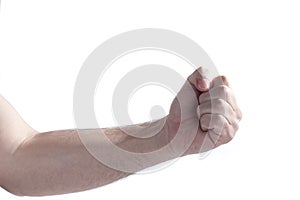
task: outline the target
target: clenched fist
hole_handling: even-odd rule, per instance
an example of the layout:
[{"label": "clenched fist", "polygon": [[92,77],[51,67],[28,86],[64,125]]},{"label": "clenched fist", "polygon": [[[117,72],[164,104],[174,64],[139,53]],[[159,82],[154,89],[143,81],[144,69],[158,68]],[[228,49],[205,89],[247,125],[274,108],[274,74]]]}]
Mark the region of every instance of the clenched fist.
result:
[{"label": "clenched fist", "polygon": [[240,110],[237,105],[235,97],[232,90],[229,85],[226,77],[222,76],[215,77],[212,81],[207,78],[208,71],[204,68],[200,67],[190,75],[172,103],[169,114],[166,121],[168,132],[168,141],[171,142],[176,135],[182,133],[189,139],[185,139],[181,142],[190,144],[182,144],[188,146],[187,151],[185,151],[185,155],[208,151],[222,144],[229,142],[234,136],[238,128],[238,123],[241,119],[242,115]]}]

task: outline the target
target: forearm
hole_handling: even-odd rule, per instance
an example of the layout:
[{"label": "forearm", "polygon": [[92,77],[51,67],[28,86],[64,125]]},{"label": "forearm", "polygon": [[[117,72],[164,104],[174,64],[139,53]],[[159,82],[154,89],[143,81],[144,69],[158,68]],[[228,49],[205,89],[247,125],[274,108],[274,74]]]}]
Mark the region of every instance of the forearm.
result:
[{"label": "forearm", "polygon": [[[67,193],[85,190],[105,185],[129,175],[130,173],[119,171],[108,167],[94,158],[87,150],[80,140],[77,130],[64,130],[37,134],[21,145],[11,156],[7,165],[6,179],[4,188],[17,195],[35,196]],[[163,129],[155,136],[145,139],[139,139],[135,137],[129,136],[123,132],[120,128],[114,128],[110,129],[102,129],[111,142],[119,147],[132,152],[143,153],[153,151],[163,146],[163,137],[165,129]],[[139,130],[144,134],[152,134],[151,124],[144,127],[136,126],[130,126],[123,128],[126,130]],[[141,169],[149,167],[163,161],[170,159],[168,156],[162,156],[161,158],[144,163],[140,163]],[[80,130],[80,134],[98,134],[96,130]],[[103,141],[90,141],[98,144],[100,148]]]}]

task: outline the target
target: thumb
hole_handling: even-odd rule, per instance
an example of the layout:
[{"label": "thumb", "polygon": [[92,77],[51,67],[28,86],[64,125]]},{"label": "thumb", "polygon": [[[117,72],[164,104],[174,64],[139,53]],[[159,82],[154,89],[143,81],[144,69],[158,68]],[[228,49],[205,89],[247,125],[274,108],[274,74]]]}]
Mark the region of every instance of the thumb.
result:
[{"label": "thumb", "polygon": [[188,77],[188,82],[189,80],[190,84],[194,86],[198,91],[203,92],[208,91],[210,87],[210,82],[208,78],[208,70],[202,67],[201,67],[196,70]]},{"label": "thumb", "polygon": [[210,86],[210,81],[206,78],[197,78],[196,81],[196,86],[199,91],[204,92],[209,90]]}]

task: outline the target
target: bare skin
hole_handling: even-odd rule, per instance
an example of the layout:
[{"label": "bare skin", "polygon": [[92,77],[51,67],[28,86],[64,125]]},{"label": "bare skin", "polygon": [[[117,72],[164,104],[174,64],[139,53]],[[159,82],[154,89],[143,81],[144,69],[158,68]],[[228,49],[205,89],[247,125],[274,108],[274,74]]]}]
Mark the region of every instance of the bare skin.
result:
[{"label": "bare skin", "polygon": [[[53,131],[45,133],[39,133],[26,124],[11,105],[0,95],[0,186],[13,194],[21,196],[38,196],[62,194],[81,191],[102,186],[108,184],[132,174],[111,168],[100,162],[89,153],[81,141],[77,130],[69,130]],[[189,136],[191,124],[197,126],[197,133],[191,144],[186,145],[175,143],[170,151],[159,156],[146,158],[139,161],[137,171],[177,157],[208,151],[231,140],[234,136],[238,128],[238,123],[241,118],[241,112],[236,103],[234,96],[226,78],[222,76],[209,80],[205,77],[207,72],[202,68],[200,68],[190,75],[170,107],[169,115],[159,120],[141,125],[132,125],[121,128],[110,128],[102,129],[111,142],[119,147],[131,152],[144,153],[155,151],[169,144],[179,131]],[[143,135],[155,135],[151,137],[134,137],[127,134],[123,130],[133,130]],[[97,129],[80,130],[80,134],[97,134]],[[158,133],[153,134],[153,129],[160,124],[164,124]],[[98,147],[105,146],[101,141],[97,141]],[[179,96],[183,97],[183,101],[178,102]],[[181,152],[182,146],[188,147]],[[197,102],[190,101],[196,97]],[[181,112],[183,107],[186,112]],[[193,87],[185,87],[189,84]]]}]

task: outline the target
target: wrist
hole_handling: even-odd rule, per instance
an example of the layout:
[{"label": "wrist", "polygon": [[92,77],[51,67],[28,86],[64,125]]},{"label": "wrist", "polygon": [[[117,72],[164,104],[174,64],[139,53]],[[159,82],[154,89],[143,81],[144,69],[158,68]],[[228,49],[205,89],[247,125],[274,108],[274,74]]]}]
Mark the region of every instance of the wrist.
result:
[{"label": "wrist", "polygon": [[121,134],[124,135],[120,138],[122,138],[117,144],[119,147],[127,151],[137,153],[146,153],[158,150],[164,146],[168,143],[167,136],[168,138],[168,128],[166,124],[166,118],[162,118],[157,120],[140,124],[123,127],[120,128]]}]

